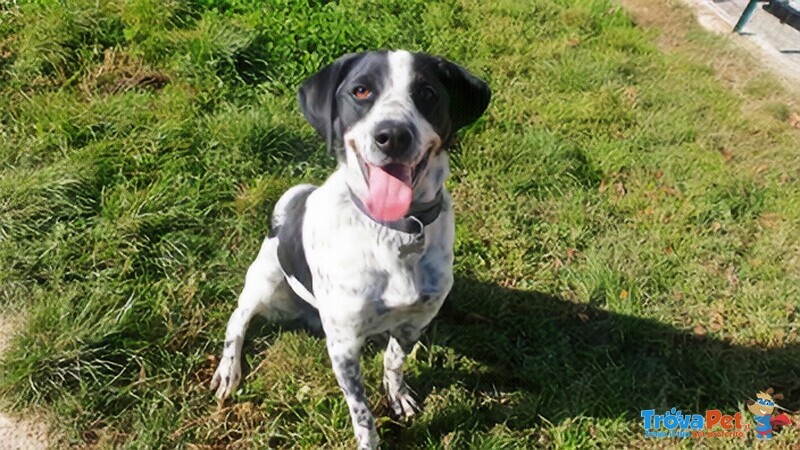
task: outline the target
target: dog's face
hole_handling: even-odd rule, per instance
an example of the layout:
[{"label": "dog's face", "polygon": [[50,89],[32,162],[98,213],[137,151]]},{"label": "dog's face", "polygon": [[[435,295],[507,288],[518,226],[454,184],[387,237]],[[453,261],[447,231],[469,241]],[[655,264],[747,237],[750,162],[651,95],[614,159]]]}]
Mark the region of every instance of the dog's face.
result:
[{"label": "dog's face", "polygon": [[327,142],[329,150],[334,152],[340,165],[344,167],[349,188],[362,202],[373,219],[381,221],[397,220],[407,215],[413,201],[425,202],[432,199],[444,183],[449,171],[448,158],[445,149],[458,129],[475,121],[488,106],[491,94],[487,84],[451,62],[426,54],[392,51],[345,55],[304,82],[299,91],[298,100],[304,116]]}]

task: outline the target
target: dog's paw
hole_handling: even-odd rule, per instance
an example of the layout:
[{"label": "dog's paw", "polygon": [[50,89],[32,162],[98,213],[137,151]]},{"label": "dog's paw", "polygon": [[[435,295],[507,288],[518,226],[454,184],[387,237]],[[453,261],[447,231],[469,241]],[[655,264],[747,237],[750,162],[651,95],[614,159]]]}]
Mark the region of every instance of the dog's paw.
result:
[{"label": "dog's paw", "polygon": [[356,430],[356,439],[358,443],[357,449],[361,450],[377,450],[380,448],[379,443],[379,438],[376,430],[374,426],[369,429]]},{"label": "dog's paw", "polygon": [[360,450],[377,450],[379,449],[379,445],[377,439],[376,440],[372,442],[360,443],[359,444],[357,448]]},{"label": "dog's paw", "polygon": [[403,388],[394,393],[388,393],[387,395],[389,404],[392,412],[396,418],[409,418],[416,414],[420,409],[416,402],[404,386]]},{"label": "dog's paw", "polygon": [[234,357],[223,357],[213,377],[209,388],[216,391],[215,394],[220,404],[233,393],[241,380],[241,369],[239,360]]}]

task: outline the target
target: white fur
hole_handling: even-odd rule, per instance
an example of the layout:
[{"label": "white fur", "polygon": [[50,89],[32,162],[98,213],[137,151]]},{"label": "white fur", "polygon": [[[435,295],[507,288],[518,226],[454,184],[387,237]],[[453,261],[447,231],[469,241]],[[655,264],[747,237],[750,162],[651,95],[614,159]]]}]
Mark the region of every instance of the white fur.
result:
[{"label": "white fur", "polygon": [[[390,74],[387,85],[379,94],[374,105],[364,119],[345,132],[344,139],[347,161],[347,181],[354,193],[363,198],[367,190],[367,186],[358,164],[355,154],[357,152],[369,163],[380,166],[389,162],[389,158],[373,146],[373,133],[375,125],[384,120],[400,120],[413,123],[417,126],[420,138],[416,141],[417,145],[412,152],[411,160],[414,166],[427,156],[430,149],[438,149],[442,144],[440,136],[418,111],[410,95],[410,88],[412,80],[412,55],[406,51],[395,51],[388,54]],[[437,190],[430,192],[415,192],[414,200],[424,202],[432,200]],[[441,158],[444,151],[436,157]],[[431,168],[429,163],[427,170]]]},{"label": "white fur", "polygon": [[[220,401],[231,395],[241,379],[240,361],[242,340],[247,326],[254,314],[263,314],[273,318],[293,318],[301,313],[292,307],[289,289],[293,289],[318,309],[335,375],[345,394],[359,448],[377,448],[378,440],[374,419],[368,407],[360,374],[359,358],[361,347],[368,336],[385,332],[391,336],[384,358],[384,384],[393,412],[400,416],[412,416],[417,406],[409,394],[402,376],[403,361],[422,332],[439,310],[453,283],[452,267],[453,261],[454,219],[450,196],[442,187],[448,168],[446,152],[440,151],[441,139],[419,113],[410,98],[411,55],[406,52],[394,52],[390,54],[390,84],[366,118],[345,134],[345,141],[352,140],[357,148],[348,148],[346,161],[307,199],[303,224],[303,242],[313,281],[313,296],[302,295],[296,283],[288,284],[277,258],[278,237],[266,239],[258,256],[249,269],[239,303],[227,326],[225,348],[211,385]],[[417,240],[419,236],[394,230],[375,222],[359,211],[351,201],[348,186],[355,191],[367,189],[353,151],[359,150],[370,162],[381,164],[371,146],[372,126],[381,120],[399,116],[415,121],[422,138],[415,157],[420,159],[432,147],[435,152],[415,190],[415,199],[431,200],[441,188],[443,192],[443,206],[439,217],[424,229],[422,251],[405,253],[401,249]],[[310,186],[298,186],[288,191],[277,203],[274,214],[274,223],[286,226],[284,209],[293,197],[307,191]]]}]

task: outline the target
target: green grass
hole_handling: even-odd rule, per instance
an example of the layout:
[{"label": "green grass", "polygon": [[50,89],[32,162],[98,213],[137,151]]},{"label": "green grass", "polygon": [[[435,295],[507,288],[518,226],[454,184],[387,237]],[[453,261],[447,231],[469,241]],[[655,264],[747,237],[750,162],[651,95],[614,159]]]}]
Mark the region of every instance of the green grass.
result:
[{"label": "green grass", "polygon": [[[299,182],[322,182],[334,165],[294,102],[298,82],[341,54],[372,48],[404,48],[446,55],[489,81],[495,94],[486,116],[465,132],[452,157],[451,189],[457,206],[456,288],[408,363],[409,381],[423,403],[423,413],[408,423],[391,422],[380,404],[381,351],[377,344],[364,355],[363,368],[383,441],[388,448],[646,447],[638,411],[674,407],[697,414],[716,407],[732,415],[760,390],[772,385],[786,396],[785,406],[800,410],[800,295],[800,132],[786,122],[795,105],[772,78],[757,76],[730,90],[721,80],[713,57],[730,58],[731,50],[723,41],[686,24],[678,49],[662,50],[657,31],[638,28],[622,8],[607,0],[512,1],[414,0],[325,2],[226,0],[104,2],[75,0],[5,3],[0,14],[0,307],[26,309],[27,325],[1,363],[0,391],[16,408],[43,407],[54,412],[62,446],[144,448],[352,447],[353,441],[346,406],[328,366],[323,341],[303,331],[257,323],[248,335],[246,381],[227,407],[219,411],[207,387],[243,275],[268,230],[268,213],[282,191]],[[775,445],[797,446],[800,435],[794,428],[776,436]],[[706,445],[745,447],[749,440],[715,440]]]}]

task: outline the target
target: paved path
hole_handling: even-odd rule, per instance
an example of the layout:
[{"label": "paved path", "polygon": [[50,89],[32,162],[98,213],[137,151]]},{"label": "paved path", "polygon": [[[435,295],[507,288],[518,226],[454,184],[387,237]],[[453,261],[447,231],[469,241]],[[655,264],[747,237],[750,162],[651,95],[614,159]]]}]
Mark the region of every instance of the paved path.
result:
[{"label": "paved path", "polygon": [[[48,448],[48,434],[46,425],[32,420],[28,420],[0,413],[0,450],[42,450]],[[10,339],[18,328],[19,322],[15,317],[4,315],[0,317],[0,354],[4,352]]]},{"label": "paved path", "polygon": [[800,31],[780,23],[779,19],[766,11],[759,5],[739,36],[731,31],[747,5],[748,0],[684,0],[695,8],[699,23],[705,28],[714,32],[730,34],[733,41],[754,55],[763,66],[768,66],[774,74],[792,86],[800,87]]}]

